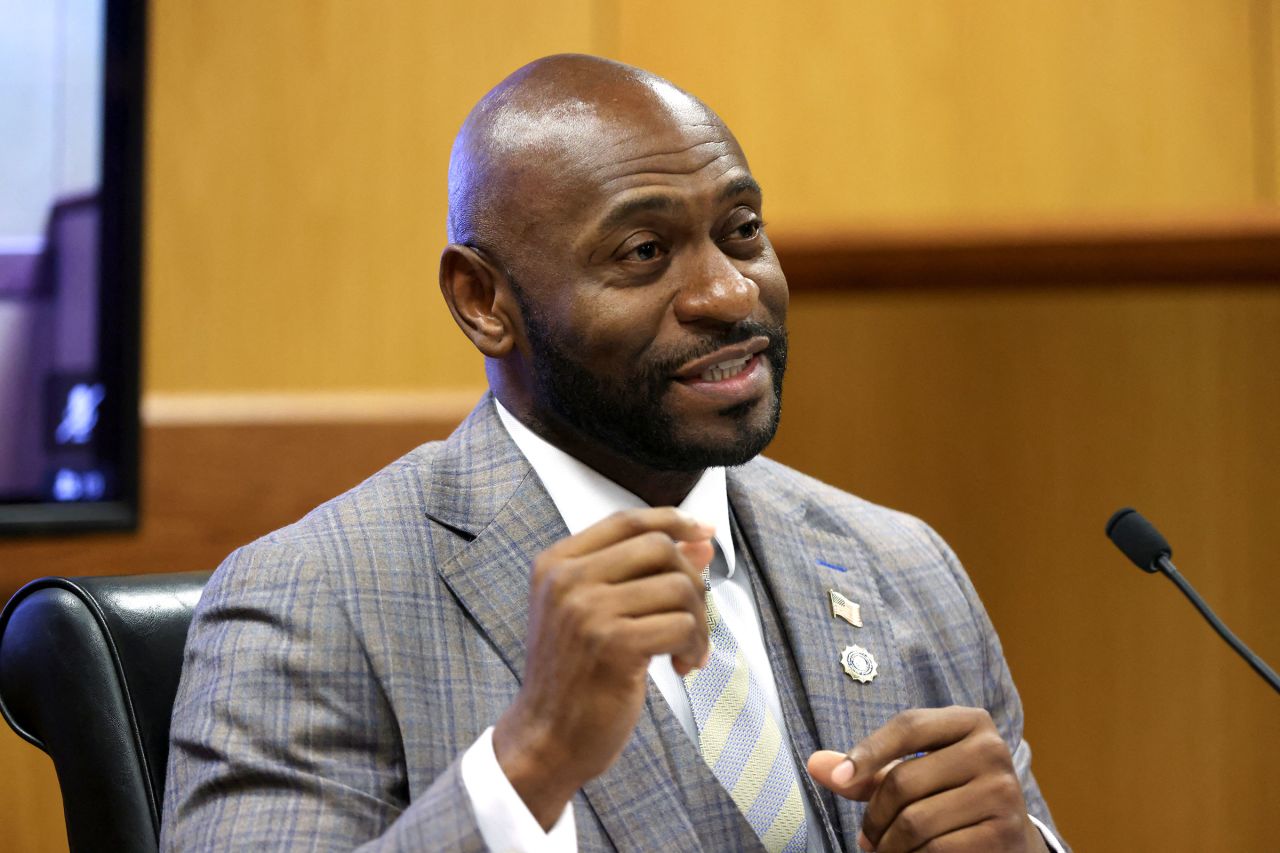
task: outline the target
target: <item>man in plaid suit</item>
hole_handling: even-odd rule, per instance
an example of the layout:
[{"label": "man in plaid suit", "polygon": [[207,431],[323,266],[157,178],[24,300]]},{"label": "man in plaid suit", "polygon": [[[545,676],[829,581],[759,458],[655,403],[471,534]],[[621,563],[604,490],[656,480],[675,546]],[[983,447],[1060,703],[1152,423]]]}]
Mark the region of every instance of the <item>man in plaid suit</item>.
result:
[{"label": "man in plaid suit", "polygon": [[[449,239],[441,264],[441,290],[457,323],[485,358],[491,390],[449,440],[423,446],[297,523],[235,552],[211,579],[193,623],[174,717],[162,844],[167,849],[206,849],[855,850],[1060,850],[1032,773],[1019,702],[993,629],[968,579],[947,546],[919,520],[862,501],[758,456],[776,431],[786,353],[786,281],[763,229],[760,191],[735,138],[708,108],[664,79],[595,57],[561,56],[532,62],[488,93],[463,124],[450,165]],[[770,764],[747,771],[767,747]]]}]

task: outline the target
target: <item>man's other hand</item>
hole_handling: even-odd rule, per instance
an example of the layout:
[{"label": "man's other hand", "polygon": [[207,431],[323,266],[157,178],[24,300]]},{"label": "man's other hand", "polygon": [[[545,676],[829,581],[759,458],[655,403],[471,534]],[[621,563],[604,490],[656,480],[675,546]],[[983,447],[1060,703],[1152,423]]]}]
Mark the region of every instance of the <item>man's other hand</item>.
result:
[{"label": "man's other hand", "polygon": [[890,853],[901,851],[1046,851],[1045,841],[1027,815],[1025,801],[1009,750],[986,710],[953,706],[942,709],[912,709],[897,715],[844,754],[827,750],[816,752],[808,760],[809,775],[830,790],[849,799],[868,802],[858,843],[862,849]]},{"label": "man's other hand", "polygon": [[676,671],[682,675],[704,662],[709,649],[702,572],[713,558],[712,529],[669,507],[620,512],[552,546],[536,558],[532,567],[525,678],[516,699],[496,723],[493,739],[496,757],[505,774],[544,830],[553,825],[576,790],[612,766],[632,734],[646,695],[648,665],[653,655],[670,654]]}]

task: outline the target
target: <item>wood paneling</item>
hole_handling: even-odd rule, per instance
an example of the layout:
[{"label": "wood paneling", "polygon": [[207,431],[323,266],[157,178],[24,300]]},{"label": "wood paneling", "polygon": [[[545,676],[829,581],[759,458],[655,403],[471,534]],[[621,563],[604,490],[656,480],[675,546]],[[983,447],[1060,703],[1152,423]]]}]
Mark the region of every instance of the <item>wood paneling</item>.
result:
[{"label": "wood paneling", "polygon": [[[621,5],[619,57],[663,74],[702,97],[723,115],[740,139],[766,189],[768,218],[788,226],[818,232],[834,223],[889,217],[1194,209],[1255,203],[1252,0],[1040,3],[972,2],[893,4],[819,0],[799,6],[752,0],[724,7],[668,2]],[[656,21],[679,22],[655,38]]]},{"label": "wood paneling", "polygon": [[471,105],[506,74],[540,54],[592,48],[593,5],[585,0],[494,4],[201,0],[153,3],[148,140],[145,385],[152,391],[192,391],[454,387],[483,383],[479,362],[445,310],[437,289],[437,259],[444,242],[446,170],[452,138]]},{"label": "wood paneling", "polygon": [[46,755],[14,734],[7,725],[0,725],[0,800],[4,805],[4,816],[0,821],[4,849],[13,853],[65,853],[68,849],[60,794],[53,765]]},{"label": "wood paneling", "polygon": [[1280,279],[1280,214],[1271,208],[1217,215],[1070,219],[1027,218],[1019,221],[922,223],[906,226],[874,226],[833,230],[820,234],[782,234],[773,238],[793,294],[825,290],[950,287],[971,284],[997,286],[1112,284],[1117,281],[1163,285],[1225,281],[1272,284]]},{"label": "wood paneling", "polygon": [[1254,0],[1253,27],[1256,41],[1254,51],[1257,70],[1254,87],[1258,100],[1257,143],[1260,198],[1274,204],[1280,204],[1280,0]]}]

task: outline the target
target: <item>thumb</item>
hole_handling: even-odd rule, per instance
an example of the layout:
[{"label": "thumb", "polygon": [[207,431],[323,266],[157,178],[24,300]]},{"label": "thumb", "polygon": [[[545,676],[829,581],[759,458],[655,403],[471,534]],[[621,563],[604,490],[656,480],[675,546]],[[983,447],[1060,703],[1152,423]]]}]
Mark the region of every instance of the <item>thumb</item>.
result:
[{"label": "thumb", "polygon": [[896,759],[879,768],[871,775],[859,774],[857,765],[847,754],[830,750],[820,750],[812,754],[807,763],[807,770],[813,779],[835,793],[849,800],[868,801],[888,772],[902,762]]},{"label": "thumb", "polygon": [[677,551],[700,573],[705,567],[711,563],[715,553],[712,539],[677,542]]},{"label": "thumb", "polygon": [[845,753],[829,750],[818,750],[810,756],[807,763],[807,770],[813,779],[831,791],[847,799],[868,799],[864,796],[859,796],[861,787],[854,784],[857,776],[856,767]]}]

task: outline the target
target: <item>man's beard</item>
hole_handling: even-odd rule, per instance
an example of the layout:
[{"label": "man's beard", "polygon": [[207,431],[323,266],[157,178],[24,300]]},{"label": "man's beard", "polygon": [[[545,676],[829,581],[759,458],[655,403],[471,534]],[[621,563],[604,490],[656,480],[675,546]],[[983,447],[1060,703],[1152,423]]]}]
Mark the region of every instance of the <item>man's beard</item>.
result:
[{"label": "man's beard", "polygon": [[[624,457],[655,470],[696,472],[709,467],[741,465],[758,455],[774,438],[780,417],[782,384],[787,358],[786,328],[743,320],[719,336],[706,336],[700,344],[637,366],[636,371],[618,380],[607,380],[591,370],[528,306],[522,306],[534,363],[535,393],[560,419]],[[719,417],[735,422],[735,436],[728,442],[678,437],[676,420],[662,404],[678,368],[723,347],[764,335],[771,344],[760,354],[771,366],[772,384],[770,399],[737,404],[720,411]],[[760,404],[768,407],[763,424],[752,424],[752,410]]]}]

